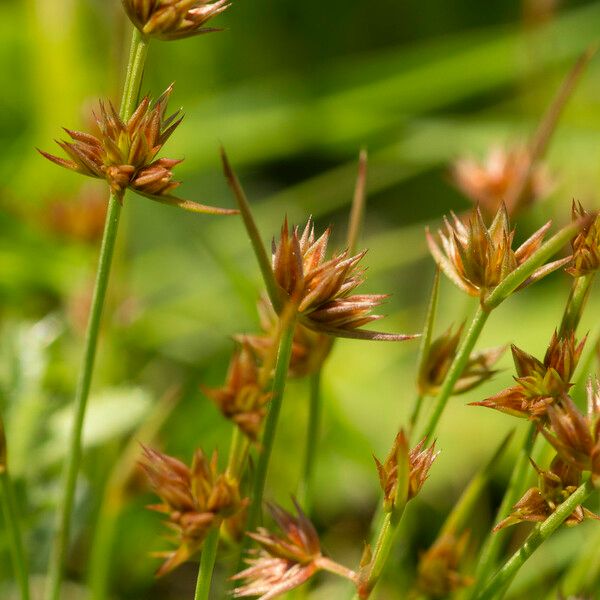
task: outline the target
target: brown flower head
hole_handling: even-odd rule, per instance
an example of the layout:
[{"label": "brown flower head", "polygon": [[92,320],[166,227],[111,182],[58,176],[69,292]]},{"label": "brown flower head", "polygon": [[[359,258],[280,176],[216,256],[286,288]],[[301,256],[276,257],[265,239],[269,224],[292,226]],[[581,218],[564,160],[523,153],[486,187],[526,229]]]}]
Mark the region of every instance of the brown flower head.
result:
[{"label": "brown flower head", "polygon": [[273,241],[272,264],[275,280],[289,299],[297,303],[300,323],[313,330],[334,336],[382,340],[403,340],[415,337],[401,334],[386,334],[358,329],[364,325],[380,319],[381,315],[374,315],[370,312],[386,299],[388,295],[358,294],[351,293],[364,281],[364,272],[356,267],[366,252],[348,258],[348,251],[340,252],[327,261],[326,254],[331,229],[326,230],[322,236],[316,239],[312,219],[309,220],[301,235],[297,227],[290,233],[286,218],[283,225],[279,242]]},{"label": "brown flower head", "polygon": [[128,16],[137,29],[145,35],[163,40],[175,40],[216,31],[220,29],[204,27],[207,22],[227,9],[230,5],[229,0],[122,0],[123,6]]},{"label": "brown flower head", "polygon": [[[451,327],[439,337],[432,342],[423,363],[423,367],[419,375],[418,382],[419,392],[423,395],[436,396],[456,355],[464,327],[464,322],[455,333]],[[460,377],[454,387],[453,394],[461,394],[473,389],[493,376],[497,371],[493,367],[505,351],[506,347],[502,346],[472,353]]]},{"label": "brown flower head", "polygon": [[322,554],[318,535],[313,525],[303,512],[298,503],[294,501],[298,517],[275,505],[269,505],[270,511],[282,534],[273,534],[264,528],[248,535],[262,547],[255,557],[247,559],[248,568],[234,576],[232,580],[245,580],[244,585],[235,589],[233,595],[237,598],[255,596],[260,596],[260,600],[271,600],[298,587],[307,581],[320,570],[326,570],[354,581],[356,576],[354,572],[336,563]]},{"label": "brown flower head", "polygon": [[522,193],[514,198],[514,189],[521,184],[521,178],[527,175],[530,160],[529,151],[525,147],[519,146],[508,150],[500,147],[492,148],[485,159],[481,162],[471,158],[462,158],[456,161],[452,169],[452,177],[455,184],[473,203],[479,204],[487,216],[493,217],[508,198],[513,200],[506,208],[509,214],[513,215],[549,193],[553,187],[546,166],[538,162],[531,170]]},{"label": "brown flower head", "polygon": [[219,527],[223,519],[233,516],[245,506],[246,502],[241,500],[238,483],[227,475],[218,473],[217,458],[215,451],[210,462],[200,449],[196,451],[191,468],[174,458],[144,446],[144,456],[141,464],[155,493],[161,498],[162,503],[148,507],[167,516],[166,524],[174,533],[174,541],[179,547],[175,550],[155,554],[166,559],[157,572],[158,577],[168,573],[187,560],[199,551],[209,530],[214,527]]},{"label": "brown flower head", "polygon": [[[549,470],[542,470],[532,459],[531,462],[538,474],[539,480],[538,487],[530,488],[514,506],[510,515],[495,526],[494,532],[503,528],[521,522],[543,522],[577,489],[581,481],[581,471],[565,462],[558,455],[552,462]],[[586,518],[600,518],[593,513],[579,505],[564,522],[570,526],[579,524]]]},{"label": "brown flower head", "polygon": [[265,392],[259,378],[259,369],[254,354],[248,344],[242,344],[233,354],[224,386],[220,388],[212,388],[201,386],[203,392],[214,401],[225,417],[233,421],[251,440],[255,441],[258,437],[271,395],[269,392]]},{"label": "brown flower head", "polygon": [[554,332],[545,356],[543,362],[513,345],[512,352],[517,373],[516,384],[482,401],[471,404],[493,408],[522,418],[546,420],[549,405],[560,401],[572,385],[570,382],[582,352],[586,339],[578,343],[573,332],[568,333],[565,337],[560,337]]},{"label": "brown flower head", "polygon": [[435,452],[435,441],[429,448],[425,448],[425,439],[421,440],[413,449],[409,451],[407,438],[404,430],[400,430],[395,439],[389,455],[383,463],[374,457],[382,489],[384,493],[384,509],[388,512],[394,509],[398,493],[399,479],[399,472],[404,464],[407,470],[406,476],[407,494],[405,498],[399,498],[400,502],[411,500],[419,493],[429,474],[430,469],[439,452]]},{"label": "brown flower head", "polygon": [[[309,329],[299,324],[295,327],[289,371],[289,377],[302,377],[318,371],[331,350],[331,340],[330,336]],[[261,327],[264,333],[257,335],[242,335],[236,336],[237,340],[250,346],[262,364],[269,360],[277,349],[279,332],[277,316],[267,298],[263,297],[258,304],[258,310]]]},{"label": "brown flower head", "polygon": [[443,535],[419,558],[417,586],[420,592],[431,598],[444,598],[452,593],[473,583],[473,578],[460,574],[459,567],[460,563],[467,549],[468,541],[468,531],[457,538],[451,534]]},{"label": "brown flower head", "polygon": [[[600,267],[600,215],[597,215],[595,219],[589,221],[581,230],[572,241],[573,254],[572,261],[566,271],[575,277],[582,276],[597,271]],[[594,214],[585,210],[580,203],[573,202],[572,213],[573,221],[579,221]]]},{"label": "brown flower head", "polygon": [[171,85],[153,105],[148,95],[144,98],[127,122],[123,121],[112,104],[99,104],[99,113],[95,117],[99,132],[98,136],[82,132],[65,129],[72,141],[56,141],[71,159],[61,158],[39,150],[43,156],[58,165],[87,176],[106,180],[115,196],[121,201],[127,187],[143,196],[159,202],[173,205],[195,212],[215,214],[234,214],[238,211],[206,206],[176,197],[171,194],[181,183],[173,180],[172,170],[181,160],[156,157],[183,118],[179,110],[165,119],[165,112],[173,87]]},{"label": "brown flower head", "polygon": [[548,413],[550,431],[542,428],[542,433],[554,447],[561,458],[581,471],[591,471],[594,482],[600,484],[600,382],[596,381],[595,387],[590,378],[587,386],[588,406],[588,415],[583,415],[569,396],[565,394],[559,405],[549,406]]},{"label": "brown flower head", "polygon": [[[444,217],[445,229],[438,232],[442,246],[441,249],[428,229],[426,232],[427,242],[433,258],[443,272],[463,291],[484,301],[489,293],[526,260],[540,247],[551,223],[549,222],[535,233],[516,250],[512,249],[514,230],[511,230],[506,206],[502,206],[498,211],[490,227],[486,227],[480,208],[476,207],[465,225],[453,212],[451,221]],[[537,269],[519,289],[528,285],[567,263],[569,258],[550,263]]]}]

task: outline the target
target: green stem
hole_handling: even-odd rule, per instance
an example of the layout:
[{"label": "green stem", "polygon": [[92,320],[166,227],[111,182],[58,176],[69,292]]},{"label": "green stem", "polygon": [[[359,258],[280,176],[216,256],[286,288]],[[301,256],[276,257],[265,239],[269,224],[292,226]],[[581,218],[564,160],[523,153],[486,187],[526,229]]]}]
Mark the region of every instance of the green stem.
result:
[{"label": "green stem", "polygon": [[248,516],[247,531],[253,531],[260,522],[264,489],[266,481],[266,477],[271,455],[280,412],[289,368],[295,325],[295,314],[290,318],[286,318],[284,309],[284,315],[282,319],[282,326],[274,377],[269,411],[266,421],[262,440],[262,444],[253,484],[252,499]]},{"label": "green stem", "polygon": [[8,532],[8,538],[9,548],[17,582],[21,595],[21,600],[29,600],[30,596],[29,587],[28,564],[24,549],[20,524],[20,520],[11,479],[7,469],[3,467],[0,471],[0,500],[5,522],[5,526]]},{"label": "green stem", "polygon": [[[531,423],[528,427],[510,478],[509,483],[497,513],[495,523],[498,523],[508,515],[524,490],[525,484],[530,466],[529,458],[531,454],[536,437],[537,430],[535,424]],[[487,579],[496,564],[502,546],[508,534],[508,529],[503,529],[495,533],[490,532],[480,552],[480,559],[475,572],[475,582],[471,589],[476,593]]]},{"label": "green stem", "polygon": [[414,400],[412,409],[411,414],[409,419],[408,432],[411,437],[416,427],[420,414],[423,404],[425,397],[423,394],[417,394]]},{"label": "green stem", "polygon": [[425,438],[426,444],[430,442],[432,438],[442,413],[454,389],[456,383],[464,370],[470,355],[477,341],[490,313],[482,308],[480,304],[474,316],[468,331],[449,369],[439,393],[435,401],[435,404],[422,434],[419,439]]},{"label": "green stem", "polygon": [[595,489],[589,479],[583,484],[556,509],[542,524],[535,528],[520,547],[504,564],[496,573],[489,583],[475,596],[476,600],[490,600],[498,594],[503,594],[522,566],[541,544],[552,535],[565,520],[571,515],[575,508],[584,502]]},{"label": "green stem", "polygon": [[312,482],[319,438],[322,405],[321,398],[321,386],[322,368],[310,376],[310,396],[308,426],[306,439],[305,456],[302,479],[299,488],[298,499],[300,503],[304,508],[305,512],[310,512],[312,501]]},{"label": "green stem", "polygon": [[579,277],[574,280],[564,313],[560,327],[559,334],[562,338],[569,333],[576,330],[580,320],[591,289],[591,285],[594,278],[595,272]]},{"label": "green stem", "polygon": [[249,447],[249,441],[237,425],[234,425],[231,441],[226,472],[230,477],[239,478]]},{"label": "green stem", "polygon": [[[115,245],[121,210],[121,199],[111,193],[105,224],[91,308],[86,335],[83,362],[77,387],[75,402],[75,412],[69,444],[69,451],[64,473],[62,496],[58,508],[56,532],[50,557],[46,595],[47,600],[59,600],[61,593],[62,574],[68,551],[72,509],[74,502],[78,472],[82,453],[81,441],[99,334],[100,325]],[[134,27],[129,62],[119,115],[126,120],[134,110],[142,79],[148,43]]]},{"label": "green stem", "polygon": [[210,593],[213,573],[217,552],[219,540],[219,527],[213,527],[206,539],[203,546],[194,600],[208,600]]}]

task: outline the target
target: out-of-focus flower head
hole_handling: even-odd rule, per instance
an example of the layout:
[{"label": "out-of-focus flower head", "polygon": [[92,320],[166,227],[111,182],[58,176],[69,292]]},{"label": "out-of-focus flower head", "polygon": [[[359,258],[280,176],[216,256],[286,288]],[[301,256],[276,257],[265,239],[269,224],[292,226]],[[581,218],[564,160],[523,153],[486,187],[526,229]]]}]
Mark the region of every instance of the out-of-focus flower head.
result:
[{"label": "out-of-focus flower head", "polygon": [[[450,328],[440,336],[432,342],[423,361],[423,366],[419,375],[418,382],[419,392],[423,395],[436,396],[456,355],[464,327],[464,323],[454,332]],[[460,394],[471,390],[492,377],[497,371],[492,369],[507,348],[502,346],[474,352],[470,356],[466,366],[454,387],[453,394]]]},{"label": "out-of-focus flower head", "polygon": [[418,590],[431,598],[444,598],[452,593],[473,583],[473,578],[461,574],[459,570],[460,563],[467,549],[468,543],[468,531],[459,537],[449,534],[441,535],[427,551],[422,554],[419,560],[417,586]]},{"label": "out-of-focus flower head", "polygon": [[512,352],[517,373],[516,384],[482,401],[471,403],[473,405],[489,407],[519,417],[545,420],[550,405],[560,401],[572,386],[571,379],[580,358],[586,339],[577,342],[574,332],[570,332],[561,338],[555,330],[546,353],[543,362],[513,345]]},{"label": "out-of-focus flower head", "polygon": [[373,309],[381,304],[388,296],[369,294],[358,295],[352,293],[364,280],[364,272],[356,267],[366,252],[350,257],[346,250],[327,260],[326,255],[330,232],[329,228],[316,240],[312,219],[309,220],[301,235],[297,226],[290,233],[287,218],[283,225],[279,242],[273,241],[272,264],[275,280],[290,301],[297,303],[300,323],[313,330],[335,336],[369,339],[404,340],[415,336],[396,334],[384,334],[359,328],[383,317],[371,314]]},{"label": "out-of-focus flower head", "polygon": [[209,461],[201,450],[197,450],[194,456],[191,468],[173,457],[161,453],[150,448],[143,447],[144,456],[141,464],[155,493],[161,498],[162,503],[147,507],[167,516],[166,525],[174,532],[173,541],[178,545],[177,550],[157,553],[156,556],[167,559],[157,571],[158,576],[168,573],[190,558],[199,551],[210,529],[220,526],[223,520],[235,515],[248,503],[241,499],[238,482],[226,474],[219,474],[216,451]]},{"label": "out-of-focus flower head", "polygon": [[404,430],[400,430],[395,439],[391,450],[386,459],[383,463],[374,457],[381,485],[384,495],[384,509],[389,513],[395,506],[399,484],[404,486],[404,482],[399,482],[399,472],[404,464],[407,468],[406,478],[407,494],[405,498],[399,498],[400,502],[405,502],[415,497],[420,491],[428,477],[431,466],[439,453],[435,449],[435,441],[429,448],[425,448],[425,439],[421,440],[413,449],[409,451],[407,438]]},{"label": "out-of-focus flower head", "polygon": [[[545,225],[536,232],[516,250],[512,249],[514,231],[510,226],[508,214],[504,205],[499,208],[490,227],[486,227],[480,208],[476,207],[465,225],[453,212],[450,219],[444,217],[445,229],[437,231],[442,245],[440,249],[430,230],[426,230],[427,243],[434,260],[449,279],[465,292],[484,301],[489,293],[533,254],[541,245],[551,223]],[[567,263],[569,259],[565,258],[545,265],[536,270],[519,290]]]},{"label": "out-of-focus flower head", "polygon": [[259,368],[252,350],[248,344],[242,344],[234,353],[232,357],[224,386],[220,388],[213,388],[201,386],[202,391],[213,400],[225,417],[234,422],[251,440],[256,441],[261,429],[262,423],[267,411],[267,407],[271,394],[265,391],[259,379]]},{"label": "out-of-focus flower head", "polygon": [[[596,215],[595,219],[589,221],[581,230],[572,241],[573,254],[571,263],[565,270],[574,277],[579,277],[596,271],[600,269],[600,215]],[[572,213],[573,221],[579,221],[586,217],[590,217],[594,214],[585,210],[581,204],[573,202]]]},{"label": "out-of-focus flower head", "polygon": [[322,554],[319,538],[313,525],[295,501],[297,517],[276,505],[269,505],[270,511],[281,532],[276,535],[264,528],[259,528],[257,532],[247,534],[261,546],[260,551],[254,552],[255,556],[246,560],[250,566],[232,578],[237,581],[244,580],[244,584],[234,590],[233,594],[236,598],[260,596],[260,600],[271,600],[298,587],[307,581],[320,570],[326,570],[354,581],[356,576],[354,572],[336,563]]},{"label": "out-of-focus flower head", "polygon": [[229,0],[122,0],[123,6],[128,16],[137,29],[146,36],[155,37],[162,40],[175,40],[197,35],[218,31],[221,29],[203,26],[210,20],[227,9],[231,5]]},{"label": "out-of-focus flower head", "polygon": [[[318,371],[331,350],[331,337],[298,324],[295,329],[289,371],[289,377],[303,377]],[[264,333],[257,335],[236,335],[237,340],[250,346],[262,363],[266,363],[273,355],[277,348],[279,334],[278,319],[276,314],[267,298],[263,297],[258,302],[258,310],[261,327]]]},{"label": "out-of-focus flower head", "polygon": [[[551,463],[549,470],[541,469],[532,459],[531,462],[538,474],[539,480],[538,487],[530,488],[518,502],[513,506],[511,514],[495,526],[494,532],[503,528],[521,522],[543,522],[577,489],[581,481],[581,471],[575,467],[567,463],[558,456]],[[599,517],[587,509],[579,505],[564,522],[570,526],[579,524],[586,518],[599,519]]]},{"label": "out-of-focus flower head", "polygon": [[595,484],[600,484],[600,382],[596,380],[595,386],[590,378],[587,387],[588,411],[587,415],[583,415],[569,396],[565,394],[560,404],[548,407],[549,429],[542,429],[542,433],[554,447],[561,458],[569,464],[582,471],[590,471]]},{"label": "out-of-focus flower head", "polygon": [[144,97],[132,116],[125,122],[112,104],[100,103],[100,111],[95,117],[99,132],[98,136],[87,133],[65,129],[72,141],[57,141],[58,145],[69,155],[69,159],[61,158],[40,150],[43,156],[58,165],[87,176],[106,180],[114,194],[121,201],[127,188],[152,200],[180,207],[195,212],[214,214],[234,214],[238,211],[207,206],[178,198],[171,193],[181,184],[173,179],[173,169],[181,160],[156,157],[183,118],[179,110],[165,118],[168,101],[173,89],[172,84],[153,105],[148,95]]},{"label": "out-of-focus flower head", "polygon": [[[518,146],[511,149],[496,147],[492,148],[482,163],[472,158],[461,158],[454,163],[452,170],[452,178],[457,187],[473,202],[480,205],[487,216],[493,217],[505,202],[509,202],[506,207],[509,214],[513,215],[547,195],[552,190],[553,184],[546,166],[539,162],[529,169],[530,156],[528,150],[523,146]],[[522,185],[523,176],[527,178],[522,192],[515,196],[514,189]]]}]

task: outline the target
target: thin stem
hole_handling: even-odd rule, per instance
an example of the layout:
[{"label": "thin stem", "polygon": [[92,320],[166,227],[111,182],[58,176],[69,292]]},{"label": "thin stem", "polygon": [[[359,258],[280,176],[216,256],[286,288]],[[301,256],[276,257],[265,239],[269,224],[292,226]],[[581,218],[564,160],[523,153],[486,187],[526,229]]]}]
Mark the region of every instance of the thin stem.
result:
[{"label": "thin stem", "polygon": [[[531,423],[528,427],[510,478],[509,483],[497,513],[495,522],[498,523],[508,515],[524,490],[525,484],[530,466],[529,458],[532,452],[537,430],[535,424]],[[508,529],[502,529],[496,533],[490,532],[479,554],[480,558],[475,574],[475,582],[472,588],[474,594],[484,583],[495,566],[503,544],[508,534]]]},{"label": "thin stem", "polygon": [[422,434],[419,439],[425,438],[426,444],[430,442],[432,438],[442,413],[454,389],[456,383],[464,370],[470,355],[490,314],[479,305],[467,333],[449,369],[439,393],[435,401],[435,404]]},{"label": "thin stem", "polygon": [[[253,531],[259,523],[262,509],[262,502],[267,473],[271,455],[280,412],[289,368],[296,317],[295,312],[288,317],[285,313],[290,311],[289,307],[284,310],[281,320],[282,330],[280,336],[277,359],[274,377],[269,411],[266,421],[262,440],[262,444],[253,484],[252,499],[248,516],[247,531]],[[294,305],[292,310],[296,310]]]},{"label": "thin stem", "polygon": [[208,600],[210,593],[213,573],[219,541],[219,527],[214,527],[208,535],[204,543],[202,551],[200,565],[195,593],[194,600]]},{"label": "thin stem", "polygon": [[416,425],[418,421],[425,397],[423,394],[417,394],[414,400],[412,409],[411,414],[409,420],[408,430],[410,435],[414,432]]},{"label": "thin stem", "polygon": [[366,189],[367,167],[368,156],[366,150],[362,149],[360,153],[359,158],[359,167],[349,221],[347,242],[349,255],[352,256],[357,250],[357,246],[363,224],[366,200]]},{"label": "thin stem", "polygon": [[5,526],[8,532],[8,538],[9,548],[17,582],[21,595],[21,600],[29,600],[30,596],[29,585],[28,564],[24,548],[19,514],[17,508],[17,504],[11,479],[7,469],[3,467],[0,470],[0,500],[5,522]]},{"label": "thin stem", "polygon": [[559,335],[563,337],[570,332],[576,330],[580,320],[591,289],[591,285],[594,279],[595,271],[586,275],[579,277],[574,280],[560,326]]},{"label": "thin stem", "polygon": [[500,593],[504,592],[512,581],[521,567],[542,543],[551,536],[566,519],[571,515],[574,510],[588,498],[595,488],[589,479],[583,484],[556,509],[542,524],[535,528],[516,552],[507,560],[490,581],[475,598],[479,600],[490,600]]},{"label": "thin stem", "polygon": [[249,447],[249,439],[240,429],[237,425],[234,425],[231,441],[228,460],[226,471],[228,475],[238,479],[241,473],[243,464],[247,455]]},{"label": "thin stem", "polygon": [[310,393],[308,426],[306,439],[305,456],[302,477],[299,488],[298,500],[304,508],[305,512],[309,512],[312,504],[312,483],[319,439],[322,406],[321,395],[321,386],[322,368],[310,376]]},{"label": "thin stem", "polygon": [[[121,212],[121,199],[111,193],[105,224],[93,296],[87,329],[81,369],[75,399],[75,413],[71,432],[67,462],[65,466],[62,497],[59,503],[56,532],[50,557],[46,595],[47,600],[59,600],[63,568],[68,552],[71,518],[75,495],[77,478],[82,452],[81,444],[83,427],[92,377],[102,314],[106,294]],[[121,117],[126,120],[134,110],[142,79],[148,43],[134,27],[128,68],[120,110]]]}]

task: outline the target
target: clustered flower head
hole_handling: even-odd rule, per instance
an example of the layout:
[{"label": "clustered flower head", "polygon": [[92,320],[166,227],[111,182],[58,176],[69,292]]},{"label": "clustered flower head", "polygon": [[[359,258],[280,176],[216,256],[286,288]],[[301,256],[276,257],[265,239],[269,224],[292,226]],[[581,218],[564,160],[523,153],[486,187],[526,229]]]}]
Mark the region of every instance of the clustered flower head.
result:
[{"label": "clustered flower head", "polygon": [[136,28],[145,35],[165,40],[175,40],[197,35],[218,31],[220,29],[204,27],[207,22],[227,9],[230,5],[229,0],[122,0],[125,11]]},{"label": "clustered flower head", "polygon": [[[537,163],[530,169],[530,153],[524,146],[518,146],[511,149],[493,147],[482,163],[472,158],[462,158],[456,161],[452,169],[452,176],[455,184],[469,199],[480,206],[487,216],[493,217],[506,201],[510,202],[506,207],[509,214],[513,215],[551,192],[552,184],[547,168],[541,163]],[[522,184],[522,177],[526,178],[524,189],[520,194],[515,195],[515,189]]]},{"label": "clustered flower head", "polygon": [[259,368],[254,355],[249,345],[244,343],[234,353],[232,357],[224,386],[220,388],[201,387],[205,394],[214,401],[224,416],[234,422],[251,440],[256,441],[258,437],[271,395],[269,392],[265,392],[259,376]]},{"label": "clustered flower head", "polygon": [[[600,269],[600,215],[596,215],[595,219],[589,221],[581,230],[572,241],[573,254],[571,264],[565,270],[574,277],[579,277],[596,271]],[[573,202],[572,213],[573,221],[579,221],[587,217],[591,218],[593,215],[584,209],[581,203],[577,203]]]},{"label": "clustered flower head", "polygon": [[[537,487],[530,488],[513,507],[510,515],[497,524],[493,531],[497,531],[503,528],[521,522],[543,522],[577,489],[581,482],[582,471],[566,462],[558,455],[551,463],[549,470],[541,469],[532,459],[531,462],[538,474],[539,482]],[[586,518],[599,519],[599,517],[579,504],[564,522],[568,525],[573,526],[579,524]]]},{"label": "clustered flower head", "polygon": [[[289,370],[289,377],[303,377],[315,372],[319,369],[330,352],[332,344],[330,336],[308,329],[301,324],[297,324],[294,333]],[[249,345],[262,363],[269,360],[276,352],[279,339],[279,320],[268,299],[262,297],[258,304],[258,310],[260,323],[263,333],[255,335],[239,335],[235,338],[242,343]]]},{"label": "clustered flower head", "polygon": [[[429,448],[425,448],[425,439],[421,440],[413,449],[409,451],[407,438],[404,430],[400,430],[395,439],[391,450],[384,463],[374,457],[382,490],[384,494],[384,508],[388,513],[396,507],[396,501],[398,494],[398,486],[406,484],[406,498],[399,498],[399,502],[405,502],[415,497],[420,491],[428,477],[431,466],[439,454],[435,449],[435,441]],[[399,482],[399,473],[402,468],[402,462],[406,467],[407,482]]]},{"label": "clustered flower head", "polygon": [[516,384],[482,401],[472,403],[472,405],[485,406],[516,416],[530,419],[545,420],[550,406],[561,401],[571,387],[571,379],[580,358],[586,339],[578,343],[573,331],[561,336],[554,332],[544,358],[543,362],[513,345],[512,352],[517,374],[515,378]]},{"label": "clustered flower head", "polygon": [[430,598],[445,598],[450,594],[473,583],[473,578],[461,574],[459,570],[461,561],[467,549],[469,535],[466,531],[459,537],[452,534],[445,534],[439,537],[431,547],[420,556],[417,572],[417,589]]},{"label": "clustered flower head", "polygon": [[72,141],[56,141],[70,158],[61,158],[40,150],[43,156],[58,165],[87,176],[106,180],[115,195],[121,202],[127,187],[141,195],[156,201],[181,207],[194,212],[217,214],[233,214],[237,211],[212,207],[184,200],[172,195],[173,191],[180,186],[180,182],[173,180],[173,169],[181,160],[156,157],[161,149],[181,122],[183,118],[179,110],[165,118],[168,101],[173,89],[172,84],[153,105],[148,95],[144,98],[127,122],[121,118],[112,103],[100,102],[99,113],[94,115],[99,132],[98,136],[87,133],[65,129]]},{"label": "clustered flower head", "polygon": [[235,581],[244,580],[244,585],[235,589],[233,594],[236,598],[260,596],[260,600],[270,600],[295,589],[307,581],[320,570],[326,570],[354,581],[356,576],[354,572],[336,563],[323,555],[319,538],[314,526],[301,509],[298,503],[294,501],[297,517],[276,505],[269,505],[269,509],[280,530],[280,534],[274,534],[263,528],[248,534],[262,548],[257,552],[252,552],[255,556],[246,560],[249,567],[233,577]]},{"label": "clustered flower head", "polygon": [[372,310],[383,302],[389,296],[369,294],[358,295],[352,293],[364,280],[364,271],[358,269],[358,264],[366,252],[349,257],[347,250],[337,254],[327,261],[326,254],[331,231],[327,229],[320,238],[315,239],[314,225],[310,218],[301,235],[298,226],[290,232],[286,218],[283,225],[279,242],[273,241],[272,264],[275,280],[289,300],[297,304],[300,322],[310,329],[335,336],[369,339],[403,340],[415,337],[398,334],[384,334],[371,331],[359,330],[363,326],[383,317],[371,314]]},{"label": "clustered flower head", "polygon": [[[426,232],[427,242],[432,256],[440,268],[452,282],[468,294],[479,297],[483,303],[489,293],[539,249],[551,224],[547,223],[515,250],[512,249],[514,230],[510,228],[509,217],[504,204],[498,211],[489,229],[485,224],[480,208],[476,207],[471,214],[467,223],[463,223],[453,212],[451,215],[452,221],[444,217],[445,231],[440,229],[438,233],[441,243],[441,249],[428,229]],[[545,265],[536,270],[521,287],[528,285],[567,263],[571,259],[565,258]]]},{"label": "clustered flower head", "polygon": [[174,542],[178,545],[177,550],[157,553],[155,555],[166,559],[157,572],[158,577],[168,573],[189,559],[200,550],[210,529],[220,526],[224,519],[235,515],[247,505],[246,501],[241,499],[238,482],[226,474],[219,474],[216,451],[209,461],[201,450],[196,450],[191,467],[172,457],[149,448],[143,447],[144,456],[141,464],[155,493],[161,498],[162,502],[148,507],[167,516],[166,524],[174,533]]},{"label": "clustered flower head", "polygon": [[[422,368],[418,377],[418,386],[420,394],[435,396],[438,392],[456,355],[464,327],[464,322],[454,333],[451,327],[431,343],[424,358]],[[492,368],[506,350],[505,345],[480,351],[474,352],[470,355],[466,365],[454,387],[453,394],[460,394],[471,390],[492,377],[497,371]]]}]

